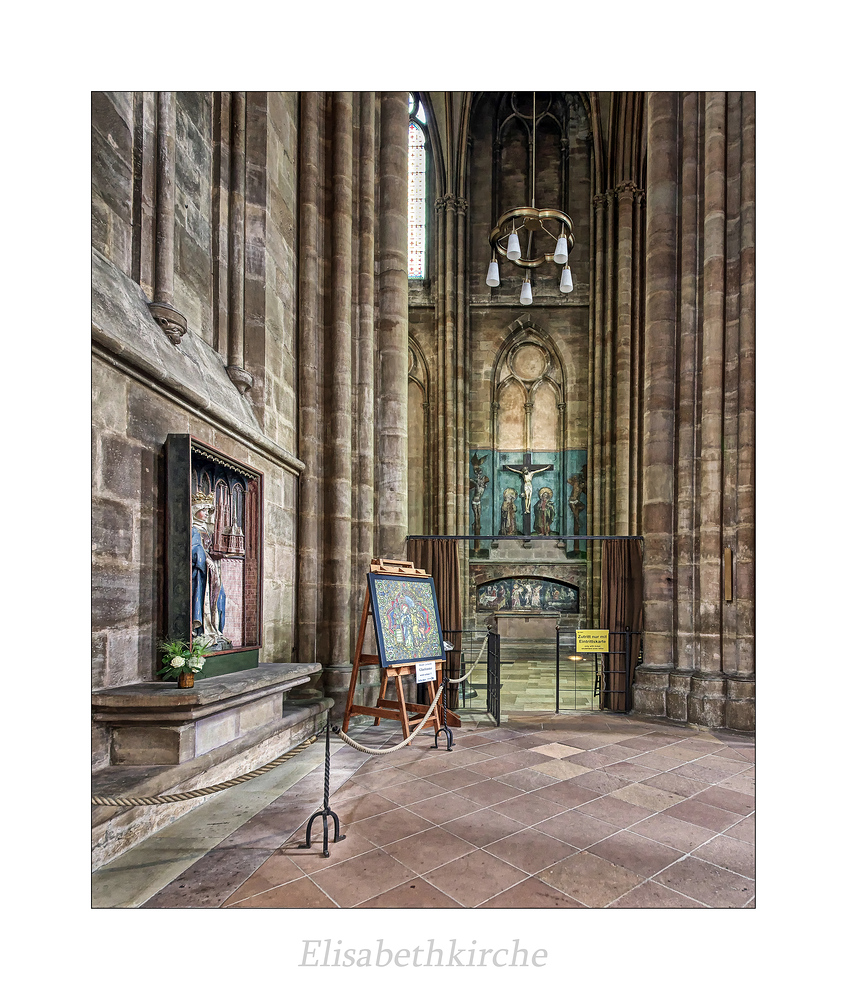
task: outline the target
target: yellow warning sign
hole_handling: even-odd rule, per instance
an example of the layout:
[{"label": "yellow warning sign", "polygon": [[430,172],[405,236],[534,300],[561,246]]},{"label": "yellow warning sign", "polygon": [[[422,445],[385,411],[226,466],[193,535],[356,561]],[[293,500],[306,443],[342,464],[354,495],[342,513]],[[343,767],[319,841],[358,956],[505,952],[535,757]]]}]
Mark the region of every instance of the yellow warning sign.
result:
[{"label": "yellow warning sign", "polygon": [[597,629],[586,629],[584,630],[576,630],[576,652],[609,652],[609,630]]}]

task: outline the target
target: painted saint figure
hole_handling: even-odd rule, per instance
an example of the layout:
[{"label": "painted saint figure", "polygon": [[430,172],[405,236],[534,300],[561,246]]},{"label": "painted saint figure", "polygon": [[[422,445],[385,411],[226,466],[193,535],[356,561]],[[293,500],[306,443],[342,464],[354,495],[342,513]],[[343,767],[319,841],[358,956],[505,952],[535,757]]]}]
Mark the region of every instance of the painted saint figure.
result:
[{"label": "painted saint figure", "polygon": [[481,532],[481,505],[482,497],[489,482],[489,478],[482,472],[482,463],[486,460],[486,455],[481,458],[475,453],[471,460],[474,470],[474,478],[470,480],[470,487],[474,492],[471,503],[473,519],[472,528],[472,533],[478,536]]},{"label": "painted saint figure", "polygon": [[507,466],[502,467],[521,476],[523,483],[523,490],[521,494],[524,500],[524,513],[530,514],[531,510],[531,504],[533,489],[532,484],[532,480],[535,474],[553,469],[553,465],[546,465],[537,467],[531,470],[525,465],[521,467]]},{"label": "painted saint figure", "polygon": [[587,473],[587,466],[583,465],[581,471],[568,478],[567,482],[572,488],[570,496],[568,500],[568,504],[572,512],[573,520],[573,532],[576,536],[580,533],[579,524],[579,518],[582,511],[585,510],[586,505],[581,499],[581,495],[585,493]]},{"label": "painted saint figure", "polygon": [[555,511],[552,500],[553,492],[551,488],[545,486],[540,489],[538,494],[539,498],[535,505],[535,514],[534,529],[537,534],[544,535],[550,535],[552,532],[552,524]]},{"label": "painted saint figure", "polygon": [[192,497],[191,509],[192,517],[191,541],[192,583],[192,637],[207,637],[213,640],[212,648],[231,648],[231,642],[223,635],[226,613],[226,594],[222,583],[220,561],[211,555],[215,516],[215,495],[199,492]]},{"label": "painted saint figure", "polygon": [[501,517],[499,533],[501,536],[508,535],[514,535],[517,533],[516,524],[516,512],[517,514],[516,501],[517,493],[513,488],[508,487],[504,490],[503,497],[503,501],[501,507]]}]

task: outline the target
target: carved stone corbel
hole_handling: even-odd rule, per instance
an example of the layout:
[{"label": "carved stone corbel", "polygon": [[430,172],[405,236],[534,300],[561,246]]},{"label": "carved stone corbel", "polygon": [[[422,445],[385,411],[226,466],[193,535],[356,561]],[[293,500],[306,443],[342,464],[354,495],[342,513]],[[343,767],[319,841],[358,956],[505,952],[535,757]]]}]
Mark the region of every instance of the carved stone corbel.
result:
[{"label": "carved stone corbel", "polygon": [[181,338],[187,333],[187,321],[186,317],[169,304],[162,302],[152,302],[147,305],[151,314],[171,342],[175,345],[179,345]]},{"label": "carved stone corbel", "polygon": [[238,390],[240,394],[244,395],[252,386],[254,381],[252,375],[243,368],[232,365],[226,367],[227,373],[231,380]]}]

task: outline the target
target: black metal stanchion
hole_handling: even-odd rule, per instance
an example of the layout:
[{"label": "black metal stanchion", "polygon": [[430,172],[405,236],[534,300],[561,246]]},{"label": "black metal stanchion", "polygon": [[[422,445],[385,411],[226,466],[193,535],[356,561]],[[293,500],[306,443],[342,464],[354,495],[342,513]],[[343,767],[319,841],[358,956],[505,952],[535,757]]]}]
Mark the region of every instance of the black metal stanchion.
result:
[{"label": "black metal stanchion", "polygon": [[448,673],[448,664],[445,658],[443,681],[442,706],[443,710],[442,719],[445,724],[440,728],[435,731],[435,741],[432,747],[434,749],[438,749],[438,740],[439,736],[442,732],[446,734],[447,742],[446,750],[452,752],[453,735],[451,730],[446,724],[447,696],[448,681],[447,677]]},{"label": "black metal stanchion", "polygon": [[339,819],[336,813],[330,809],[329,802],[330,762],[330,730],[329,715],[327,711],[325,761],[324,790],[323,808],[315,813],[310,817],[307,827],[305,843],[298,845],[299,849],[308,849],[311,845],[311,827],[315,819],[322,816],[323,826],[323,856],[326,858],[330,857],[328,846],[329,841],[328,834],[328,817],[332,817],[334,824],[334,843],[344,840],[346,836],[339,833],[340,828]]}]

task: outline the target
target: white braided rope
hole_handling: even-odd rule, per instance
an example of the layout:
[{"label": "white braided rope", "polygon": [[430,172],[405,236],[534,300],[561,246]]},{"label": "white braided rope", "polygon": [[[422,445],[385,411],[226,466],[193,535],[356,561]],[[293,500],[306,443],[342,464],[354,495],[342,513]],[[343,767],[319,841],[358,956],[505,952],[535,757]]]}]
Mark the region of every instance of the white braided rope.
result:
[{"label": "white braided rope", "polygon": [[429,719],[436,707],[439,699],[443,691],[443,683],[439,688],[430,706],[425,715],[416,728],[406,740],[388,749],[376,749],[365,747],[354,740],[340,729],[334,730],[343,741],[355,749],[367,754],[374,755],[385,755],[400,749],[404,747],[410,743],[420,731]]},{"label": "white braided rope", "polygon": [[456,679],[446,678],[447,682],[456,685],[460,684],[469,678],[478,664],[486,648],[485,644],[481,645],[479,653],[474,663],[465,675]]}]

